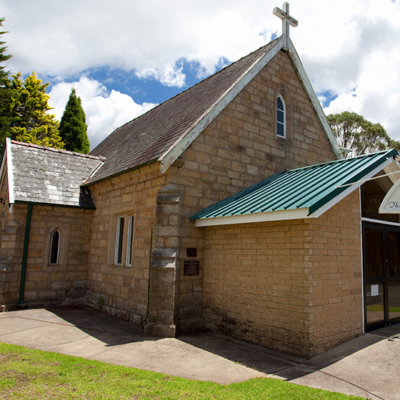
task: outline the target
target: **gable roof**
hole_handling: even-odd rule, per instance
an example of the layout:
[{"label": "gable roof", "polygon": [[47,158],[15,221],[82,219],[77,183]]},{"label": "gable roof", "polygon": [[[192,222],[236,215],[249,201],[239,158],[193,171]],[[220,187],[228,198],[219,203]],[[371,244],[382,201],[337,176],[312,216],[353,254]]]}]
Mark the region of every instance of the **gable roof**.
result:
[{"label": "gable roof", "polygon": [[[282,172],[275,175],[237,194],[219,202],[194,215],[189,219],[196,220],[196,226],[221,225],[251,222],[291,219],[300,219],[319,216],[339,201],[358,188],[363,183],[359,181],[369,179],[394,161],[394,157],[398,155],[397,151],[393,149],[351,158],[338,160]],[[400,165],[397,163],[396,171],[400,170]]]},{"label": "gable roof", "polygon": [[14,141],[7,139],[5,156],[3,158],[1,176],[6,172],[5,167],[7,165],[9,200],[9,204],[18,203],[34,203],[89,208],[95,207],[89,191],[80,187],[103,163],[105,159],[93,156]]},{"label": "gable roof", "polygon": [[[97,182],[152,162],[159,161],[161,170],[163,174],[182,153],[228,104],[285,45],[284,37],[282,36],[236,62],[228,66],[201,82],[117,129],[112,133],[90,153],[94,155],[105,156],[107,160],[99,171],[90,180],[89,184]],[[341,157],[339,148],[322,109],[291,41],[287,51],[323,126],[336,156]]]}]

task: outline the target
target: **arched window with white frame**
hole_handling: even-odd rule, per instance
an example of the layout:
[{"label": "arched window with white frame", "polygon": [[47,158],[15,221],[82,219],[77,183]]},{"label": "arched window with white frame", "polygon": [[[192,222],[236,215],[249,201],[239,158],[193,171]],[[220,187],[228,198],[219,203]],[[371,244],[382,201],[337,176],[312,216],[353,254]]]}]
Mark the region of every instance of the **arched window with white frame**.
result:
[{"label": "arched window with white frame", "polygon": [[277,98],[277,136],[282,138],[286,138],[286,106],[285,101],[282,95],[280,93]]},{"label": "arched window with white frame", "polygon": [[54,230],[51,236],[50,254],[50,258],[49,263],[52,265],[57,265],[59,261],[60,238],[60,234],[59,230]]}]

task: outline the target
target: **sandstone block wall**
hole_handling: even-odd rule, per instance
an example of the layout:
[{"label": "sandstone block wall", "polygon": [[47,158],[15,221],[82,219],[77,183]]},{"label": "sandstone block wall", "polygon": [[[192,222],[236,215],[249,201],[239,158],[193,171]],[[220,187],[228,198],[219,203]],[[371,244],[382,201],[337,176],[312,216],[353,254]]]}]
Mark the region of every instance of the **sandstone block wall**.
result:
[{"label": "sandstone block wall", "polygon": [[309,316],[307,312],[308,303],[306,297],[308,289],[306,284],[308,277],[305,273],[304,257],[308,254],[310,239],[306,234],[307,227],[302,220],[213,227],[206,227],[204,283],[203,299],[204,305],[203,315],[205,327],[239,338],[275,349],[303,356],[309,340]]},{"label": "sandstone block wall", "polygon": [[[86,293],[87,281],[87,269],[92,211],[77,209],[34,205],[32,209],[26,275],[24,303],[32,305],[45,305],[55,303],[82,303]],[[8,210],[8,205],[3,206],[2,214],[1,256],[4,265],[1,272],[0,289],[0,303],[12,308],[17,305],[19,297],[26,220],[28,205],[15,204],[11,215]],[[51,235],[57,228],[60,233],[59,261],[57,265],[50,265],[50,255]]]},{"label": "sandstone block wall", "polygon": [[[4,305],[8,308],[12,308],[17,304],[18,300],[20,281],[22,257],[23,253],[24,230],[26,217],[27,207],[15,207],[13,214],[9,213],[8,203],[7,199],[4,204],[0,205],[1,212],[0,251],[0,305]],[[6,199],[6,193],[2,191],[2,198]]]},{"label": "sandstone block wall", "polygon": [[306,272],[309,277],[307,282],[310,319],[310,339],[311,353],[315,354],[327,350],[363,333],[363,298],[361,222],[359,191],[357,190],[344,199],[333,208],[318,218],[310,220],[309,235],[311,239],[309,253],[305,258],[306,266]]},{"label": "sandstone block wall", "polygon": [[[149,273],[153,244],[151,238],[155,226],[156,208],[156,199],[159,189],[165,185],[166,177],[159,174],[159,164],[155,163],[141,168],[95,184],[90,187],[96,206],[93,217],[89,259],[88,286],[87,299],[89,303],[100,308],[113,315],[143,324],[148,312]],[[126,254],[124,251],[121,265],[115,265],[115,252],[117,217],[133,215],[134,219],[132,262],[130,267],[126,265]],[[125,229],[125,239],[127,232],[127,223]]]},{"label": "sandstone block wall", "polygon": [[203,299],[204,307],[203,316],[206,327],[246,340],[286,352],[307,357],[325,350],[362,333],[362,296],[360,218],[357,191],[328,211],[318,219],[271,222],[205,228],[205,258]]}]

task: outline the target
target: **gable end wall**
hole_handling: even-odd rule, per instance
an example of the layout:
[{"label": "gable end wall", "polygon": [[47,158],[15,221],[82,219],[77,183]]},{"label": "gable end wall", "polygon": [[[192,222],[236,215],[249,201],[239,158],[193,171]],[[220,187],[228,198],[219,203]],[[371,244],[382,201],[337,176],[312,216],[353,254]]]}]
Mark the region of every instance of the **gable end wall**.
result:
[{"label": "gable end wall", "polygon": [[[183,330],[199,326],[202,310],[203,270],[206,266],[206,261],[203,257],[204,229],[194,227],[194,221],[189,220],[190,216],[215,203],[280,171],[335,160],[335,155],[318,118],[287,54],[281,50],[196,139],[181,156],[179,161],[183,167],[170,167],[166,174],[168,182],[180,187],[183,193],[181,217],[181,237],[177,277],[179,284],[177,299],[177,310],[178,322]],[[288,127],[287,140],[276,137],[276,98],[280,92],[285,99],[288,111]],[[193,259],[186,257],[186,248],[196,248],[200,267],[199,276],[184,276],[183,269],[184,262]]]}]

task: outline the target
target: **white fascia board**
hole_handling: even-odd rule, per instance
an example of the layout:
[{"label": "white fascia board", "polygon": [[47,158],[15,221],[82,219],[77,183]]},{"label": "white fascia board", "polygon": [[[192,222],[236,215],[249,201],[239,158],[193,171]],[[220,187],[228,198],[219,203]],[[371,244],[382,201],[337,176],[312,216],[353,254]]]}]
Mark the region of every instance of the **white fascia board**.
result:
[{"label": "white fascia board", "polygon": [[[7,154],[6,149],[4,152],[2,161],[0,169],[0,191],[4,184],[5,176],[7,168]],[[7,144],[6,145],[7,147]]]},{"label": "white fascia board", "polygon": [[343,155],[338,144],[336,139],[331,129],[321,105],[316,95],[299,57],[291,40],[290,39],[288,53],[294,65],[297,70],[299,78],[309,96],[313,106],[329,140],[331,144],[333,150],[338,159],[342,159]]},{"label": "white fascia board", "polygon": [[160,163],[160,169],[161,173],[165,173],[172,164],[200,134],[223,110],[240,92],[284,46],[284,37],[282,36],[272,48],[257,62],[250,67],[232,86],[224,95],[215,102],[213,106],[194,123],[192,127],[179,138],[158,160]]},{"label": "white fascia board", "polygon": [[303,208],[301,209],[287,210],[257,213],[251,214],[230,216],[222,217],[199,219],[196,220],[195,225],[197,227],[215,226],[252,223],[287,220],[300,219],[304,219],[312,217],[315,215],[308,216],[309,212],[309,208]]},{"label": "white fascia board", "polygon": [[[12,159],[11,142],[10,138],[6,138],[6,150],[7,162],[8,182],[9,204],[10,205],[14,204],[15,200],[14,195],[14,181],[13,174]],[[12,212],[12,208],[11,206],[10,212]]]},{"label": "white fascia board", "polygon": [[386,167],[393,162],[392,158],[388,159],[382,164],[363,177],[362,181],[360,181],[351,185],[337,196],[331,200],[322,207],[311,215],[317,218],[350,194],[355,190],[359,188],[365,181],[371,178]]}]

